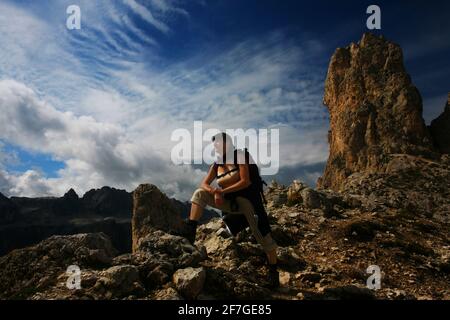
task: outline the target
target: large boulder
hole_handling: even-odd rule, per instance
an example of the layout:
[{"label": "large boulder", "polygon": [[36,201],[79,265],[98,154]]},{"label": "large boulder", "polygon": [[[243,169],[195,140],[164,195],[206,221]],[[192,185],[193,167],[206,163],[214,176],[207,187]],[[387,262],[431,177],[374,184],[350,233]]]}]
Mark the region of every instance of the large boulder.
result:
[{"label": "large boulder", "polygon": [[377,172],[383,167],[386,155],[402,153],[430,157],[436,157],[431,138],[422,116],[422,99],[418,90],[413,84],[403,64],[403,55],[400,46],[367,32],[357,44],[353,43],[345,48],[337,48],[330,62],[325,85],[324,103],[328,108],[330,115],[330,129],[328,137],[330,148],[330,153],[324,174],[318,181],[318,187],[339,190],[348,176],[355,172],[373,171]]},{"label": "large boulder", "polygon": [[170,233],[182,233],[186,227],[182,218],[181,214],[174,205],[172,201],[154,185],[148,184],[141,184],[133,193],[133,205],[132,228],[132,249],[134,253],[137,250],[140,240],[151,233],[155,230],[161,230]]},{"label": "large boulder", "polygon": [[199,294],[202,290],[205,282],[206,276],[206,272],[202,267],[198,268],[190,268],[180,269],[175,272],[173,276],[173,281],[177,289],[182,295],[188,299],[195,299]]}]

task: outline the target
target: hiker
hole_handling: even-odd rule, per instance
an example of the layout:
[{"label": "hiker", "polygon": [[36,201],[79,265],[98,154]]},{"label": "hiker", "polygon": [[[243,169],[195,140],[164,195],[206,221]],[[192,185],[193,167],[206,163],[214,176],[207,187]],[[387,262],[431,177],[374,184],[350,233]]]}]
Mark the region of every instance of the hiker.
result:
[{"label": "hiker", "polygon": [[[202,181],[200,186],[194,193],[191,199],[191,210],[187,223],[189,231],[187,237],[191,243],[195,242],[196,229],[204,209],[208,205],[222,211],[227,229],[232,235],[236,235],[239,231],[249,226],[254,237],[263,248],[266,254],[269,268],[270,286],[279,286],[279,279],[277,265],[276,243],[272,238],[267,214],[264,207],[263,182],[259,174],[259,170],[247,150],[235,150],[231,137],[225,133],[220,133],[212,137],[215,150],[220,159],[211,165],[206,176]],[[219,188],[214,188],[211,184],[216,178]]]}]

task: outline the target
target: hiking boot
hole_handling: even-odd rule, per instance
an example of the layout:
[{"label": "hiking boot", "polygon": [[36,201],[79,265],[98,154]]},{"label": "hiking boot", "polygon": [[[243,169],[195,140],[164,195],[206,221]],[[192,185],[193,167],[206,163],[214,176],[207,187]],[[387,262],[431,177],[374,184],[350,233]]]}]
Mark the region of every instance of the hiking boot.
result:
[{"label": "hiking boot", "polygon": [[277,264],[273,265],[270,265],[269,263],[268,282],[268,287],[274,289],[274,288],[278,288],[280,286],[279,277],[279,273],[277,269]]},{"label": "hiking boot", "polygon": [[193,245],[194,245],[196,236],[196,231],[198,223],[197,221],[191,220],[185,220],[185,229],[183,233],[179,235],[184,237]]}]

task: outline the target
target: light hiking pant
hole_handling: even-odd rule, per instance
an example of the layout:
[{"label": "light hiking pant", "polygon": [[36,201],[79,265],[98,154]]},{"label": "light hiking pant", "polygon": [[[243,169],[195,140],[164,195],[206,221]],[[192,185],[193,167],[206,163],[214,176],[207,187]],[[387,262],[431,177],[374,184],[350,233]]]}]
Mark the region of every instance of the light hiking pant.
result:
[{"label": "light hiking pant", "polygon": [[264,236],[261,233],[258,227],[258,223],[255,217],[254,209],[252,203],[247,199],[243,197],[236,197],[236,201],[238,205],[238,211],[233,211],[231,208],[231,201],[225,198],[222,205],[218,206],[215,203],[214,197],[211,193],[201,188],[195,190],[191,199],[191,202],[196,204],[204,208],[208,205],[215,208],[231,214],[244,214],[248,222],[253,235],[258,243],[262,246],[265,252],[268,252],[277,248],[277,245],[269,233]]}]

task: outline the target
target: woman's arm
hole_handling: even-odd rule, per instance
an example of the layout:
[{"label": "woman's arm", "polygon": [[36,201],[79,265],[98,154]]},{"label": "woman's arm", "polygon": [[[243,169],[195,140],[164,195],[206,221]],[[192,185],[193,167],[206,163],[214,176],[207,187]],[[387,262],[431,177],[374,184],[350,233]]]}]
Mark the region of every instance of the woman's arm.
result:
[{"label": "woman's arm", "polygon": [[233,192],[244,189],[250,186],[251,184],[249,169],[249,165],[247,164],[240,164],[239,166],[240,180],[234,184],[219,191],[218,189],[218,191],[222,193],[228,193]]},{"label": "woman's arm", "polygon": [[214,163],[213,165],[211,165],[209,170],[207,174],[202,181],[200,185],[201,188],[213,194],[216,190],[216,188],[215,188],[210,185],[212,181],[216,178],[216,171]]}]

